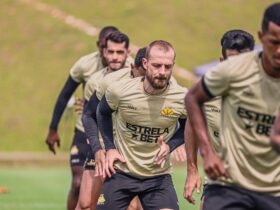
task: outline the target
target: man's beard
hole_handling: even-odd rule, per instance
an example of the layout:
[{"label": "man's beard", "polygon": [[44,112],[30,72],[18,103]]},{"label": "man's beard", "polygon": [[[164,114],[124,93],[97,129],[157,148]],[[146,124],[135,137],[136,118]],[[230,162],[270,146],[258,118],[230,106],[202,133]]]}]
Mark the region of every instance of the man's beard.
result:
[{"label": "man's beard", "polygon": [[[152,78],[150,74],[147,73],[146,76],[147,79],[151,85],[154,89],[162,89],[166,87],[167,86],[170,79],[171,75],[168,77],[161,76]],[[157,80],[158,82],[155,81]]]},{"label": "man's beard", "polygon": [[[112,71],[115,71],[121,69],[125,66],[125,61],[123,62],[109,62],[109,65],[108,65]],[[113,68],[110,64],[112,63],[116,63],[120,64],[120,67],[116,67],[118,68],[114,67]]]}]

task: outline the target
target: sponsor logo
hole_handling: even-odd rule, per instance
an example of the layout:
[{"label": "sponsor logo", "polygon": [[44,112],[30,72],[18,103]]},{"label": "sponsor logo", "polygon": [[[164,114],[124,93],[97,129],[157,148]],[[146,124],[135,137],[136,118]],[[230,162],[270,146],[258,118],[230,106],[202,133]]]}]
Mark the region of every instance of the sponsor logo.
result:
[{"label": "sponsor logo", "polygon": [[92,159],[88,160],[87,159],[86,165],[89,166],[95,166],[95,161]]},{"label": "sponsor logo", "polygon": [[77,155],[79,151],[78,147],[76,145],[72,146],[72,147],[70,151],[70,154],[73,155]]},{"label": "sponsor logo", "polygon": [[263,113],[256,112],[242,107],[238,107],[237,112],[238,116],[243,120],[244,124],[244,128],[247,130],[255,129],[255,132],[260,135],[264,135],[269,136],[271,128],[274,123],[275,119],[275,116],[270,115]]},{"label": "sponsor logo", "polygon": [[214,136],[218,138],[219,138],[219,131],[213,131]]},{"label": "sponsor logo", "polygon": [[173,112],[172,108],[167,107],[163,109],[162,109],[160,113],[161,116],[166,117],[174,117],[174,110]]},{"label": "sponsor logo", "polygon": [[127,106],[128,109],[137,110],[137,108],[130,104]]},{"label": "sponsor logo", "polygon": [[131,139],[145,142],[150,143],[157,143],[158,139],[160,135],[167,134],[169,133],[169,129],[167,128],[162,128],[148,127],[136,125],[132,124],[127,122],[125,127],[131,131]]},{"label": "sponsor logo", "polygon": [[98,199],[97,205],[104,205],[104,204],[106,200],[105,199],[104,194],[101,194]]},{"label": "sponsor logo", "polygon": [[254,93],[248,90],[246,92],[246,90],[241,94],[247,97],[254,97],[255,96]]}]

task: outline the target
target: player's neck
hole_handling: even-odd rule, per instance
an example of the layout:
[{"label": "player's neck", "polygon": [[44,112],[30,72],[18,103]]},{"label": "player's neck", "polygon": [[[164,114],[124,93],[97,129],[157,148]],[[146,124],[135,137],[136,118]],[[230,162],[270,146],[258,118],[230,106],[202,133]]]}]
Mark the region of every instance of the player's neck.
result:
[{"label": "player's neck", "polygon": [[143,84],[143,87],[145,92],[150,95],[158,95],[162,93],[167,89],[168,85],[161,89],[155,89],[145,77]]}]

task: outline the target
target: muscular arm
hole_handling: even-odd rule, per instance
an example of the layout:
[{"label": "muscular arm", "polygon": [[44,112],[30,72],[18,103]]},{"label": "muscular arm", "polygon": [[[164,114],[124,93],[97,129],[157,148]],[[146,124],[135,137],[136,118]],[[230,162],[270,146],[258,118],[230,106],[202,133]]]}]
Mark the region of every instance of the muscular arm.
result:
[{"label": "muscular arm", "polygon": [[193,137],[198,140],[198,144],[200,149],[201,155],[204,156],[210,151],[212,150],[212,148],[206,125],[206,121],[202,107],[204,102],[208,101],[212,98],[209,94],[205,89],[203,82],[203,80],[200,80],[188,93],[185,98],[185,105],[189,115],[189,120],[191,125],[195,127],[195,129],[193,129]]},{"label": "muscular arm", "polygon": [[102,148],[99,141],[98,132],[98,127],[96,121],[96,112],[99,101],[97,97],[96,96],[96,92],[94,92],[89,101],[85,103],[84,110],[82,117],[82,121],[84,126],[86,135],[90,143],[92,149],[94,155],[98,150],[102,149]]},{"label": "muscular arm", "polygon": [[70,98],[80,83],[75,82],[71,77],[72,76],[69,76],[63,88],[60,93],[55,105],[52,118],[50,125],[50,129],[53,130],[57,131],[58,125],[65,108]]},{"label": "muscular arm", "polygon": [[197,166],[197,153],[198,149],[197,147],[197,143],[194,138],[192,128],[188,120],[186,123],[185,128],[185,144],[187,156],[187,177],[185,183],[184,192],[184,196],[190,203],[195,204],[195,201],[192,195],[195,188],[197,193],[200,193],[201,187],[201,178],[200,178]]},{"label": "muscular arm", "polygon": [[105,147],[106,150],[115,149],[115,145],[113,139],[113,132],[112,113],[115,111],[111,109],[106,100],[106,98],[104,95],[97,108],[97,120],[98,126],[104,141]]},{"label": "muscular arm", "polygon": [[79,85],[80,83],[75,82],[71,77],[72,76],[69,76],[57,100],[53,113],[52,119],[50,124],[49,131],[47,136],[46,143],[48,146],[49,150],[55,154],[56,154],[55,147],[55,143],[59,148],[60,144],[60,140],[59,136],[57,132],[59,122],[66,106],[71,96],[76,89]]},{"label": "muscular arm", "polygon": [[211,93],[208,90],[202,79],[189,91],[185,98],[185,103],[189,116],[190,123],[192,127],[196,128],[192,130],[193,132],[193,138],[197,140],[201,155],[204,161],[204,169],[209,178],[214,180],[221,176],[227,177],[227,175],[222,162],[215,152],[212,146],[206,125],[206,121],[202,107],[203,103],[210,100],[212,97]]}]

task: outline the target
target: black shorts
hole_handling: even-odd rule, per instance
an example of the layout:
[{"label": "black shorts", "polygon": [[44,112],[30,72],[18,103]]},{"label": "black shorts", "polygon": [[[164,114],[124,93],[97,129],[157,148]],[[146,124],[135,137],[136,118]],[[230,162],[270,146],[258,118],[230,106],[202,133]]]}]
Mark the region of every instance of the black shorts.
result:
[{"label": "black shorts", "polygon": [[88,152],[86,160],[84,164],[84,170],[95,170],[95,162],[93,153],[91,149],[90,150],[89,152]]},{"label": "black shorts", "polygon": [[87,139],[85,133],[75,128],[73,140],[70,151],[70,165],[73,166],[83,166],[86,159],[88,153],[90,149],[90,145],[87,143]]},{"label": "black shorts", "polygon": [[235,186],[231,186],[213,185],[208,184],[205,188],[205,192],[203,210],[280,210],[280,197],[275,197],[267,194],[255,192],[239,187]]},{"label": "black shorts", "polygon": [[147,210],[155,210],[167,208],[168,209],[179,210],[177,195],[173,185],[172,179],[170,175],[163,175],[151,178],[141,179],[127,175],[121,172],[117,172],[112,178],[106,178],[99,199],[98,198],[97,210],[126,210],[131,200],[136,196],[138,196],[144,209]]}]

